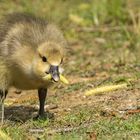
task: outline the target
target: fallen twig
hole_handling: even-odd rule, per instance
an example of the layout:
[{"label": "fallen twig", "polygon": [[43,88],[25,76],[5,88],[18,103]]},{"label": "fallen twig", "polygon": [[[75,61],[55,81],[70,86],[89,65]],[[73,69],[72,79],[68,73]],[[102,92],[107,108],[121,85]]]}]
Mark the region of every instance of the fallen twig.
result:
[{"label": "fallen twig", "polygon": [[[92,121],[84,123],[79,126],[73,127],[68,127],[55,129],[51,130],[47,130],[46,132],[49,136],[49,134],[60,133],[65,133],[78,130],[82,128],[86,128],[92,125],[94,121]],[[45,131],[45,129],[30,129],[29,132],[34,133],[44,133]]]},{"label": "fallen twig", "polygon": [[43,129],[29,129],[29,132],[34,133],[44,133],[46,131]]},{"label": "fallen twig", "polygon": [[70,127],[62,128],[51,130],[47,132],[48,134],[57,133],[65,133],[78,130],[82,128],[86,128],[92,125],[94,123],[92,122],[86,122],[86,123],[79,125],[81,126],[74,127]]},{"label": "fallen twig", "polygon": [[126,111],[127,114],[131,114],[140,113],[140,109],[136,109],[134,110],[130,110]]}]

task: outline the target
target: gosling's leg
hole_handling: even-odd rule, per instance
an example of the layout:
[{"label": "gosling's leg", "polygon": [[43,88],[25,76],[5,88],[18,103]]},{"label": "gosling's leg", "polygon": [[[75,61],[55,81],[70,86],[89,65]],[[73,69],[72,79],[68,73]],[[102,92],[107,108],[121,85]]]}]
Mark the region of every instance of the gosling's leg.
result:
[{"label": "gosling's leg", "polygon": [[41,88],[38,90],[39,104],[39,112],[38,113],[39,117],[44,117],[45,113],[44,109],[46,97],[47,95],[47,89],[43,88]]},{"label": "gosling's leg", "polygon": [[1,90],[0,90],[0,100],[1,98],[0,102],[1,110],[0,109],[1,115],[1,124],[3,124],[4,120],[4,101],[7,95],[8,91],[8,90],[3,91]]},{"label": "gosling's leg", "polygon": [[33,119],[48,119],[46,118],[50,119],[54,119],[54,114],[53,113],[45,112],[44,105],[45,107],[45,102],[47,94],[47,89],[45,88],[41,88],[39,89],[38,90],[39,104],[39,108],[38,115]]}]

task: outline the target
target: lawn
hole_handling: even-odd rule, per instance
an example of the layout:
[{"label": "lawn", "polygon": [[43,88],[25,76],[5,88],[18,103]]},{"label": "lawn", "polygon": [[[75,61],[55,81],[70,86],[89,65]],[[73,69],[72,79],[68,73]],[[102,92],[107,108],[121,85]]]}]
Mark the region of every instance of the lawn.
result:
[{"label": "lawn", "polygon": [[[140,67],[139,61],[140,47],[140,0],[99,0],[68,0],[41,0],[6,0],[8,1],[0,0],[0,17],[5,14],[15,12],[25,12],[32,13],[38,16],[44,17],[58,25],[61,28],[68,43],[67,55],[64,61],[64,74],[70,82],[70,84],[66,85],[59,83],[49,90],[46,107],[46,111],[49,111],[50,114],[54,114],[54,118],[45,120],[33,120],[33,116],[37,113],[38,104],[37,91],[23,91],[20,93],[12,87],[5,102],[5,122],[1,129],[6,134],[13,140],[94,140],[136,140],[140,139]],[[114,91],[93,95],[86,97],[83,95],[87,90],[106,85],[119,84],[122,83],[127,83],[128,87]]]}]

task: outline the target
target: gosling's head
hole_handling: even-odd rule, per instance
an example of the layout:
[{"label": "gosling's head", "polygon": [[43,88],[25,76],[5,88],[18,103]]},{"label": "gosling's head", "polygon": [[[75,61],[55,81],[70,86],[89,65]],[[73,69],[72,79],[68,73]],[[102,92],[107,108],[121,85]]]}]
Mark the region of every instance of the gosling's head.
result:
[{"label": "gosling's head", "polygon": [[44,43],[39,46],[38,47],[37,52],[34,59],[33,66],[33,71],[35,75],[39,78],[44,79],[42,78],[46,76],[46,74],[50,74],[52,75],[52,79],[56,82],[59,81],[59,71],[60,65],[61,65],[63,61],[64,53],[63,47],[59,46],[60,45],[52,42],[47,42],[45,43]]}]

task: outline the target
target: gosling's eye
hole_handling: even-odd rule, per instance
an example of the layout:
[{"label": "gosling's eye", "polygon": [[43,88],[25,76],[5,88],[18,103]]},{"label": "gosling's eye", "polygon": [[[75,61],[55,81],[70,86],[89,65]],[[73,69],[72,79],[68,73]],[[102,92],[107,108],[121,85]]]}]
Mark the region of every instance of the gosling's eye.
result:
[{"label": "gosling's eye", "polygon": [[43,55],[42,60],[43,62],[47,62],[47,58],[44,56]]}]

